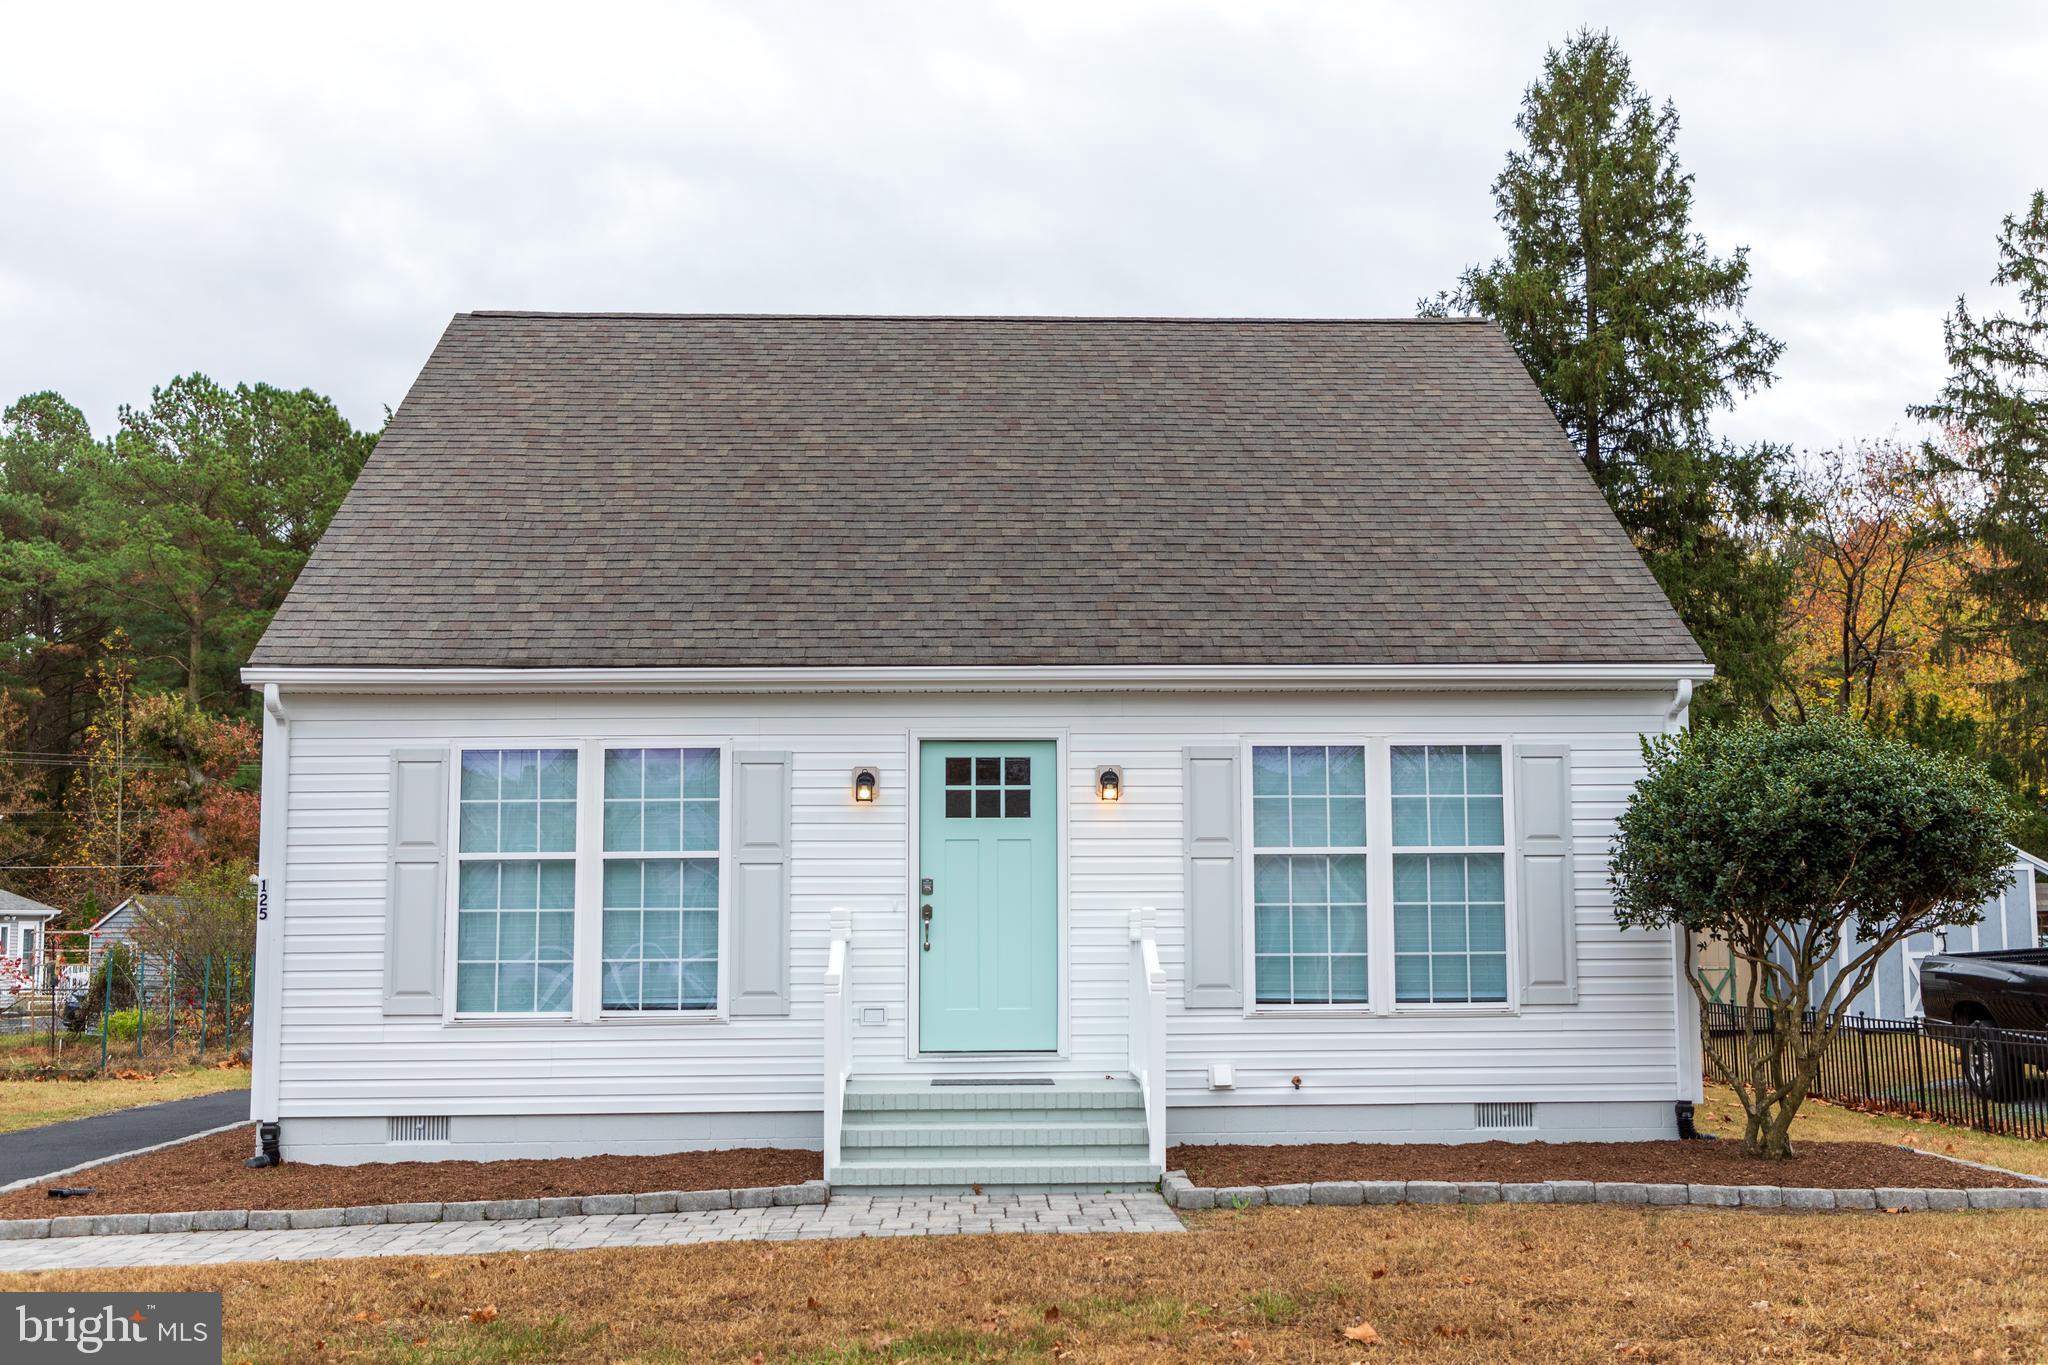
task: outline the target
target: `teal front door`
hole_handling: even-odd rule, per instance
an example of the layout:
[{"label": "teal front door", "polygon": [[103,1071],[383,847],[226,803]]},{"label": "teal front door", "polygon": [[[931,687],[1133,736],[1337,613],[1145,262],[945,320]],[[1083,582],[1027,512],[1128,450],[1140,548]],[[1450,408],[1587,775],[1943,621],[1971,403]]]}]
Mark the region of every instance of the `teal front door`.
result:
[{"label": "teal front door", "polygon": [[926,1052],[1054,1051],[1058,1045],[1058,870],[1055,747],[1051,741],[923,743],[921,755],[917,941],[919,969],[919,1050]]}]

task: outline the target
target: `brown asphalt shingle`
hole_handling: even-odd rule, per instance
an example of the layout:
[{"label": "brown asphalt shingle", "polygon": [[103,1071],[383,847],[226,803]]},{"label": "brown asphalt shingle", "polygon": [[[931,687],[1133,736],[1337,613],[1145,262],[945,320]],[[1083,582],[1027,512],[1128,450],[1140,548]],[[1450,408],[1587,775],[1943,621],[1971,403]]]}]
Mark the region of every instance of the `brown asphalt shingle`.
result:
[{"label": "brown asphalt shingle", "polygon": [[1515,355],[1492,325],[1461,321],[1379,322],[474,314],[455,317],[251,662],[303,666],[827,666],[1698,662],[1699,652],[1604,504]]}]

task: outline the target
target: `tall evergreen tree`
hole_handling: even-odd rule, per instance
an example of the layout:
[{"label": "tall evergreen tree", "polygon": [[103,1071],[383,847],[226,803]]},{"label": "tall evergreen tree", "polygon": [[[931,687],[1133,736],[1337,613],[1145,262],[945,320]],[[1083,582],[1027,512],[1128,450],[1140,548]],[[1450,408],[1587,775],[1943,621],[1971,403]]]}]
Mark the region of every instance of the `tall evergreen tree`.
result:
[{"label": "tall evergreen tree", "polygon": [[1526,144],[1511,154],[1493,189],[1507,255],[1463,272],[1458,288],[1422,302],[1424,314],[1477,313],[1498,322],[1579,450],[1588,470],[1722,676],[1722,702],[1765,711],[1785,652],[1780,628],[1792,570],[1777,533],[1797,507],[1787,450],[1767,445],[1740,450],[1709,433],[1710,414],[1769,382],[1783,346],[1741,316],[1750,281],[1746,247],[1718,258],[1691,227],[1692,177],[1681,170],[1675,146],[1680,121],[1672,103],[1657,106],[1633,81],[1626,56],[1610,33],[1583,30],[1546,54],[1542,76],[1527,92],[1515,124]]},{"label": "tall evergreen tree", "polygon": [[0,749],[39,755],[70,750],[93,704],[86,676],[93,646],[104,630],[104,622],[62,590],[63,574],[85,539],[79,511],[87,474],[98,451],[84,414],[57,394],[45,392],[26,395],[0,414],[0,691],[14,698],[9,724],[0,728]]},{"label": "tall evergreen tree", "polygon": [[2026,211],[2002,220],[1993,286],[2015,290],[2016,310],[1978,316],[1961,297],[1944,327],[1951,375],[1938,400],[1913,411],[1950,429],[1947,464],[1970,477],[1978,496],[1960,520],[1984,552],[1972,559],[1969,585],[1982,607],[1977,633],[2016,667],[2010,678],[1985,684],[1995,723],[1992,745],[2014,764],[2022,796],[2039,809],[2048,804],[2048,618],[2048,192],[2036,190]]},{"label": "tall evergreen tree", "polygon": [[125,627],[137,645],[145,682],[166,681],[182,689],[194,708],[240,696],[237,670],[279,604],[375,443],[375,435],[355,431],[324,396],[257,385],[228,389],[196,373],[154,391],[148,407],[121,409],[122,430],[95,454],[80,512],[89,534],[67,573],[67,585]]}]

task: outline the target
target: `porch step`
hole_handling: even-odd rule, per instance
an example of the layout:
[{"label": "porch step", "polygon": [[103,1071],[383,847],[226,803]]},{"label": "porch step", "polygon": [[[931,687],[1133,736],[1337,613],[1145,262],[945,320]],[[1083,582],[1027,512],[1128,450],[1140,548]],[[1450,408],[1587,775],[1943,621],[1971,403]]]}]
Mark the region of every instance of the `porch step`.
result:
[{"label": "porch step", "polygon": [[1030,1148],[1075,1146],[1135,1148],[1142,1152],[1146,1144],[1146,1133],[1141,1112],[1128,1123],[1078,1123],[1061,1117],[1050,1122],[1021,1121],[908,1123],[902,1121],[845,1125],[841,1142],[849,1149],[899,1149],[913,1147],[991,1147]]},{"label": "porch step", "polygon": [[984,1193],[1122,1190],[1150,1189],[1160,1178],[1143,1158],[1129,1162],[969,1162],[945,1164],[902,1162],[843,1162],[832,1187],[852,1193],[907,1193],[969,1190],[978,1185]]},{"label": "porch step", "polygon": [[1150,1163],[1142,1093],[1135,1081],[1110,1078],[1056,1078],[1050,1085],[976,1084],[933,1086],[921,1078],[861,1078],[849,1084],[842,1121],[842,1160],[829,1177],[835,1188],[867,1193],[957,1191],[978,1187],[985,1192],[1126,1189],[1150,1188],[1163,1174]]},{"label": "porch step", "polygon": [[857,1078],[849,1083],[844,1107],[850,1112],[1013,1109],[1024,1113],[1054,1109],[1142,1109],[1142,1094],[1135,1080],[1060,1080],[1050,1086],[1003,1084],[935,1086],[920,1080],[876,1080]]}]

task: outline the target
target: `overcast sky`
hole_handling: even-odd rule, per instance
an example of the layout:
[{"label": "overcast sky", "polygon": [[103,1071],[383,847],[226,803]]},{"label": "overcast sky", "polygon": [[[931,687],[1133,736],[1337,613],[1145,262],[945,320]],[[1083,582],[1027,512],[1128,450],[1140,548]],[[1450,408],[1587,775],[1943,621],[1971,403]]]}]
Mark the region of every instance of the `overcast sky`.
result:
[{"label": "overcast sky", "polygon": [[121,16],[87,5],[0,5],[0,401],[54,387],[106,429],[118,407],[180,371],[324,390],[364,427],[397,403],[453,311],[479,309],[1397,316],[1500,246],[1489,194],[1544,49],[1584,22],[1617,32],[1646,91],[1677,102],[1700,228],[1714,249],[1752,248],[1751,317],[1788,344],[1777,387],[1723,420],[1726,433],[1817,448],[1906,429],[1902,410],[1941,383],[1940,319],[1959,291],[1986,299],[1997,221],[2048,180],[2048,7],[2039,4],[1477,5],[1027,3],[606,5],[341,7],[152,5]]}]

